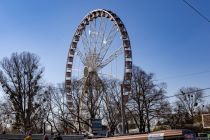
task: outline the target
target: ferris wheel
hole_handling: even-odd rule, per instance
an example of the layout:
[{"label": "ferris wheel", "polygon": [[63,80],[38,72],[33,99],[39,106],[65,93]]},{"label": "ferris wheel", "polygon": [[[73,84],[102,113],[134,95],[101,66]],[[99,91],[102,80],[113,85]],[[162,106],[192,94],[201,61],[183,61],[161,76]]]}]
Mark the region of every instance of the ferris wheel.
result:
[{"label": "ferris wheel", "polygon": [[[68,54],[66,66],[65,83],[65,88],[67,100],[68,105],[71,106],[72,102],[71,88],[72,80],[76,76],[83,79],[83,92],[81,96],[85,94],[92,80],[101,80],[101,73],[105,73],[109,70],[111,70],[111,74],[106,75],[112,75],[112,69],[116,68],[115,76],[119,77],[122,81],[124,95],[128,95],[131,90],[132,64],[132,54],[130,42],[128,34],[124,24],[121,20],[116,14],[109,10],[101,9],[96,9],[87,14],[80,23],[76,30],[72,40]],[[118,66],[118,62],[122,62]],[[121,71],[120,75],[119,72],[117,70]]]}]

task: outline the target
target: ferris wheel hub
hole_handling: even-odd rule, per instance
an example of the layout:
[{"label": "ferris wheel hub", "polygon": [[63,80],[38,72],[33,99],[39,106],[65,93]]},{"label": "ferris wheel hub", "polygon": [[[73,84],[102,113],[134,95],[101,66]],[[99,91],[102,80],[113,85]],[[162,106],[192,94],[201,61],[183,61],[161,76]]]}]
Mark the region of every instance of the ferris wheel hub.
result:
[{"label": "ferris wheel hub", "polygon": [[89,73],[94,71],[92,67],[88,67],[88,71]]}]

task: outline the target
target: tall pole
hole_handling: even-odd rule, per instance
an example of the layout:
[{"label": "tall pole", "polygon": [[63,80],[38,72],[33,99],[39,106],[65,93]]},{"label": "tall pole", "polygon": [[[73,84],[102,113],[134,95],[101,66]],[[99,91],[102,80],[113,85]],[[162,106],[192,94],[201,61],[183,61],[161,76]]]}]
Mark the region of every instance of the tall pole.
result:
[{"label": "tall pole", "polygon": [[121,110],[122,124],[122,133],[123,135],[126,134],[125,125],[125,112],[124,101],[123,98],[124,100],[123,95],[124,97],[123,92],[123,86],[125,85],[121,84]]},{"label": "tall pole", "polygon": [[44,136],[46,132],[45,128],[46,130],[45,123],[44,121],[43,126],[43,132]]}]

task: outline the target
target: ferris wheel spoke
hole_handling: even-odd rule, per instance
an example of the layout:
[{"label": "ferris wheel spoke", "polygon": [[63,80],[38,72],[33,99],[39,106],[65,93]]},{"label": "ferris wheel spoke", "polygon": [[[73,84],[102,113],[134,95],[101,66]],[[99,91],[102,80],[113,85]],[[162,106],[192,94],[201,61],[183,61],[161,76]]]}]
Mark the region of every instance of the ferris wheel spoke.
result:
[{"label": "ferris wheel spoke", "polygon": [[98,45],[99,49],[98,48],[99,51],[99,56],[100,54],[102,49],[103,49],[105,42],[104,44],[104,40],[106,32],[107,25],[107,21],[103,16],[101,22],[102,24],[101,29],[98,29],[101,31],[100,38],[101,36],[100,41],[101,41],[99,47]]},{"label": "ferris wheel spoke", "polygon": [[82,44],[84,45],[82,45],[84,49],[84,52],[86,52],[86,51],[89,46],[88,37],[87,39],[86,31],[84,31],[84,35],[81,36]]},{"label": "ferris wheel spoke", "polygon": [[121,54],[123,53],[124,49],[124,47],[122,47],[120,48],[113,53],[105,60],[101,63],[100,64],[98,67],[102,68],[107,65],[111,62]]},{"label": "ferris wheel spoke", "polygon": [[107,37],[107,41],[110,42],[114,39],[114,37],[118,31],[118,29],[116,25],[114,24],[113,24],[111,29]]},{"label": "ferris wheel spoke", "polygon": [[98,75],[105,76],[107,76],[111,78],[116,78],[117,80],[117,76],[113,74],[103,73],[98,73]]},{"label": "ferris wheel spoke", "polygon": [[94,28],[95,32],[94,43],[94,49],[96,49],[97,45],[97,41],[99,34],[99,32],[97,30],[97,23],[95,18],[94,23]]},{"label": "ferris wheel spoke", "polygon": [[81,51],[77,48],[76,50],[75,50],[77,55],[78,55],[80,59],[84,66],[85,64],[85,58]]},{"label": "ferris wheel spoke", "polygon": [[96,34],[96,27],[95,26],[96,20],[95,17],[91,23],[90,21],[89,28],[89,32],[88,30],[89,34],[89,43],[90,41],[89,47],[93,47],[94,45],[95,38]]},{"label": "ferris wheel spoke", "polygon": [[98,30],[98,35],[96,37],[95,43],[95,47],[98,48],[98,45],[102,39],[101,36],[101,32],[103,28],[102,29],[103,25],[102,22],[103,24],[102,20],[104,19],[100,18],[98,19],[100,19],[99,22],[99,26],[97,32]]},{"label": "ferris wheel spoke", "polygon": [[106,39],[103,39],[103,44],[102,42],[103,45],[101,47],[100,54],[102,57],[102,61],[106,55],[106,54],[111,46],[112,43],[118,31],[118,29],[116,25],[113,25]]},{"label": "ferris wheel spoke", "polygon": [[[84,40],[86,40],[86,43],[85,42],[83,43],[84,45],[83,44],[84,52],[85,52],[85,57],[87,56],[87,52],[88,52],[91,46],[91,39],[90,39],[90,30],[88,30],[88,34],[86,29],[85,29],[83,34],[84,34]],[[85,44],[84,43],[85,43]]]}]

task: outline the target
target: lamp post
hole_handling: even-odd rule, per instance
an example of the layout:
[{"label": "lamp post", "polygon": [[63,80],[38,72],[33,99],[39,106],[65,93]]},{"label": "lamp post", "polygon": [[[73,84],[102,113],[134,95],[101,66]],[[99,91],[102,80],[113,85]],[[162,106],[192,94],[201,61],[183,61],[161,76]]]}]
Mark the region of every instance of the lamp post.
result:
[{"label": "lamp post", "polygon": [[122,124],[122,133],[123,135],[126,134],[125,125],[125,111],[124,100],[123,89],[124,85],[122,83],[121,85],[121,110]]},{"label": "lamp post", "polygon": [[44,113],[43,120],[43,135],[45,135],[46,131],[46,121],[45,116],[46,118],[45,114],[46,110],[44,109],[43,108]]},{"label": "lamp post", "polygon": [[45,131],[46,127],[46,125],[45,127],[46,123],[44,121],[43,126],[43,133],[45,136],[46,130]]}]

